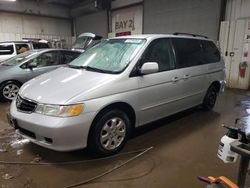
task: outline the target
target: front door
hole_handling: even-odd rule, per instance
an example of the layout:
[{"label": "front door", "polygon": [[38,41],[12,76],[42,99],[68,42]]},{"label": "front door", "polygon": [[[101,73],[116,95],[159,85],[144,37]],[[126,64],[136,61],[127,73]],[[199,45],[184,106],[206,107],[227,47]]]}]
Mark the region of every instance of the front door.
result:
[{"label": "front door", "polygon": [[157,39],[151,42],[145,51],[139,63],[139,67],[148,62],[157,62],[159,66],[159,72],[142,76],[138,76],[139,92],[138,90],[139,112],[139,125],[141,125],[160,118],[173,113],[177,110],[176,105],[175,107],[176,100],[180,94],[181,90],[179,77],[178,79],[177,75],[178,71],[175,68],[174,56],[173,49],[169,38],[162,38],[161,39]]},{"label": "front door", "polygon": [[25,82],[33,78],[42,74],[53,70],[63,65],[61,62],[62,60],[62,56],[60,52],[58,51],[50,51],[41,54],[32,60],[27,63],[35,62],[37,65],[37,67],[31,68],[33,69],[27,68],[27,64],[26,67],[25,69],[24,67],[25,75],[26,75],[25,78],[24,82]]}]

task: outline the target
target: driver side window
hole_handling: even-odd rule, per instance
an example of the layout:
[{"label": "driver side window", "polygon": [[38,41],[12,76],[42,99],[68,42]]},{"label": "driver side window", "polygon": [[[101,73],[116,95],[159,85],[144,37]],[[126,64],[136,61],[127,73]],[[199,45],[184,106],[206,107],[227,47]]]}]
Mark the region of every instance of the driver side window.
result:
[{"label": "driver side window", "polygon": [[157,39],[151,42],[147,48],[142,56],[142,59],[140,63],[142,65],[147,62],[157,62],[159,67],[159,72],[170,70],[174,69],[175,67],[173,54],[173,50],[169,39],[165,38],[160,38],[162,39]]}]

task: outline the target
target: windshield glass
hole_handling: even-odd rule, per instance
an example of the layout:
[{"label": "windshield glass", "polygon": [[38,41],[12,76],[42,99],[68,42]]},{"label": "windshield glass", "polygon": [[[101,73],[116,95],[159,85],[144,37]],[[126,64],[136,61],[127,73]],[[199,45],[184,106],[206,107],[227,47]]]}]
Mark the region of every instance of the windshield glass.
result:
[{"label": "windshield glass", "polygon": [[81,67],[91,71],[96,71],[110,73],[118,73],[124,70],[132,59],[137,53],[145,42],[147,40],[143,39],[109,39],[111,40],[106,40],[102,42],[94,47],[84,52],[81,56],[70,63],[69,66],[74,67]]},{"label": "windshield glass", "polygon": [[77,48],[84,49],[87,44],[88,44],[91,39],[91,37],[84,36],[82,37],[77,38],[75,42],[72,46],[72,48],[76,48],[77,50]]},{"label": "windshield glass", "polygon": [[3,65],[7,65],[11,66],[12,65],[16,65],[33,56],[37,54],[38,52],[31,51],[27,51],[27,52],[22,53],[9,59],[2,62],[1,64]]}]

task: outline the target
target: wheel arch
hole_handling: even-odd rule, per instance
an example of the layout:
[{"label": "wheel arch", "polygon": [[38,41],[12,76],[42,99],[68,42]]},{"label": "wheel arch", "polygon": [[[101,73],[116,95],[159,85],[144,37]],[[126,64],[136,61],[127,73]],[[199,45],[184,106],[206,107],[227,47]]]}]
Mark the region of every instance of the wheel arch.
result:
[{"label": "wheel arch", "polygon": [[14,82],[18,82],[16,83],[20,84],[20,86],[24,84],[23,83],[19,81],[14,79],[9,79],[11,80],[6,80],[1,82],[0,85],[5,84],[3,83]]},{"label": "wheel arch", "polygon": [[94,127],[94,125],[99,118],[105,113],[110,110],[115,109],[119,109],[126,113],[131,121],[131,124],[132,132],[135,127],[136,121],[136,114],[134,108],[129,104],[125,102],[113,102],[115,103],[107,104],[109,105],[103,107],[96,115],[91,124],[91,126],[88,135],[88,143],[89,141],[91,132]]},{"label": "wheel arch", "polygon": [[220,91],[221,85],[220,81],[213,81],[210,85],[208,89],[212,87],[215,87],[216,88],[216,92],[219,93]]}]

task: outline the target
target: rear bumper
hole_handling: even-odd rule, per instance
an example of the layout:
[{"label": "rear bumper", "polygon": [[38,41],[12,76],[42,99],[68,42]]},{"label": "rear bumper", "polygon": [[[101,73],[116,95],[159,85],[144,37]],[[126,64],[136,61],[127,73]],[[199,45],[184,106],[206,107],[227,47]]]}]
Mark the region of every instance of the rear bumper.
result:
[{"label": "rear bumper", "polygon": [[17,133],[28,139],[32,142],[39,145],[53,150],[60,151],[69,151],[84,148],[87,146],[87,142],[89,130],[93,119],[95,114],[91,113],[82,114],[78,116],[74,117],[64,118],[57,117],[47,116],[41,114],[33,113],[29,114],[20,112],[16,109],[15,101],[13,101],[11,105],[10,112],[9,121],[16,130]]}]

